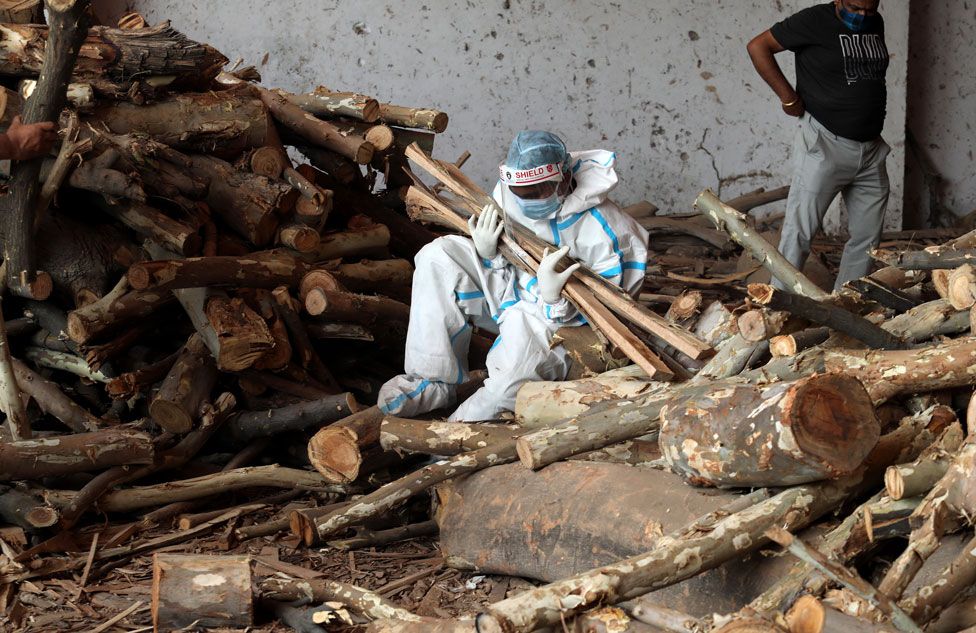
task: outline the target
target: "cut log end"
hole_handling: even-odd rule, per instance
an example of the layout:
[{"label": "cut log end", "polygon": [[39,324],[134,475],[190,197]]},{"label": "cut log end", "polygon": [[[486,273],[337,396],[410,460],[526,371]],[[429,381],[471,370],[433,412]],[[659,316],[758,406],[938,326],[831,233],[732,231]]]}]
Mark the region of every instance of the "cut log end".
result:
[{"label": "cut log end", "polygon": [[449,122],[449,114],[442,112],[438,112],[433,118],[430,127],[431,130],[437,133],[442,133],[447,129]]},{"label": "cut log end", "polygon": [[272,179],[278,179],[287,165],[287,159],[278,148],[270,146],[258,148],[251,154],[249,164],[251,171],[256,174],[265,176]]},{"label": "cut log end", "polygon": [[375,148],[372,143],[365,141],[360,144],[356,150],[355,157],[354,159],[357,164],[368,164],[371,162],[375,152]]},{"label": "cut log end", "polygon": [[25,513],[24,518],[29,524],[36,528],[45,528],[50,527],[56,524],[60,517],[56,509],[51,507],[39,506],[29,510]]},{"label": "cut log end", "polygon": [[343,287],[332,273],[324,270],[312,270],[304,275],[299,285],[299,295],[304,301],[313,289],[317,289],[336,292],[343,291]]},{"label": "cut log end", "polygon": [[356,433],[346,428],[338,427],[322,429],[311,439],[308,445],[308,455],[311,463],[316,469],[328,482],[345,484],[353,482],[358,476],[362,460],[362,452],[357,443]]},{"label": "cut log end", "polygon": [[375,125],[368,130],[365,135],[365,140],[372,144],[377,152],[384,152],[390,149],[395,144],[395,137],[393,131],[387,125]]},{"label": "cut log end", "polygon": [[887,493],[894,500],[899,500],[903,498],[904,494],[904,479],[900,470],[896,467],[890,467],[885,471],[884,482]]},{"label": "cut log end", "polygon": [[947,297],[953,307],[959,310],[971,309],[976,303],[976,269],[967,264],[959,267],[951,272],[948,277],[947,286]]},{"label": "cut log end", "polygon": [[768,304],[776,290],[770,284],[748,284],[748,294],[757,303],[764,305]]},{"label": "cut log end", "polygon": [[799,448],[805,453],[825,463],[838,476],[851,473],[862,464],[865,456],[877,443],[880,428],[871,399],[864,387],[857,379],[841,374],[825,374],[799,382],[794,393],[793,418],[790,425]]},{"label": "cut log end", "polygon": [[319,232],[310,226],[300,225],[291,225],[282,228],[279,233],[279,239],[282,244],[302,253],[308,253],[314,251],[317,247],[320,240]]},{"label": "cut log end", "polygon": [[305,307],[308,314],[315,316],[323,314],[328,309],[328,298],[325,292],[320,288],[311,288],[305,298]]},{"label": "cut log end", "polygon": [[14,294],[24,298],[42,301],[48,299],[53,291],[53,281],[51,276],[47,272],[41,271],[37,271],[33,279],[24,279],[15,281],[9,285],[10,291]]},{"label": "cut log end", "polygon": [[790,633],[821,633],[824,628],[826,615],[824,607],[818,599],[811,595],[802,595],[795,603],[787,614],[786,619]]},{"label": "cut log end", "polygon": [[781,335],[770,338],[770,353],[774,358],[789,357],[795,356],[798,351],[795,338],[791,335]]},{"label": "cut log end", "polygon": [[150,416],[161,428],[172,433],[181,434],[189,432],[193,426],[193,420],[181,407],[178,403],[166,400],[156,399],[150,405],[149,410]]},{"label": "cut log end", "polygon": [[737,320],[737,325],[740,335],[746,340],[752,342],[760,342],[769,339],[771,331],[764,310],[750,310],[740,315]]}]

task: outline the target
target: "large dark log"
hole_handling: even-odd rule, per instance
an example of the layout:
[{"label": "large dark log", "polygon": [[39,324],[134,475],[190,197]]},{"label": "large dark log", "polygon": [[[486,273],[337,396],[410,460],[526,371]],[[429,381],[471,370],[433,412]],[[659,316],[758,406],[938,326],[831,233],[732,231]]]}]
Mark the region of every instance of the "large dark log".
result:
[{"label": "large dark log", "polygon": [[120,429],[110,429],[102,431],[7,443],[0,443],[0,478],[5,480],[18,479],[31,479],[104,469],[115,465],[152,463],[154,456],[154,448],[150,437],[144,433]]},{"label": "large dark log", "polygon": [[381,425],[384,415],[377,406],[372,406],[349,416],[333,424],[322,429],[310,439],[307,450],[310,462],[326,480],[338,483],[350,483],[358,477],[362,459],[361,450],[379,441]]},{"label": "large dark log", "polygon": [[792,485],[847,475],[859,467],[879,439],[880,427],[871,400],[858,379],[840,374],[827,374],[767,386],[745,385],[707,385],[685,391],[681,398],[669,403],[661,412],[660,444],[664,457],[673,470],[695,484],[729,487],[756,487],[778,485]]},{"label": "large dark log", "polygon": [[380,446],[387,451],[400,450],[435,455],[455,455],[512,440],[520,432],[519,428],[504,425],[470,424],[452,422],[413,420],[386,416],[381,424],[380,433]]},{"label": "large dark log", "polygon": [[104,126],[114,134],[123,135],[135,133],[145,134],[166,145],[188,152],[215,153],[225,156],[236,154],[247,148],[265,146],[269,135],[270,117],[264,105],[253,96],[232,91],[193,93],[172,95],[150,104],[108,103],[99,105],[83,119],[98,126]]},{"label": "large dark log", "polygon": [[359,407],[352,395],[347,393],[322,397],[317,400],[302,402],[276,409],[248,412],[237,414],[228,424],[226,431],[235,441],[245,442],[262,437],[267,437],[290,431],[301,431],[325,425],[353,414]]},{"label": "large dark log", "polygon": [[251,558],[244,556],[184,555],[155,553],[153,557],[152,610],[153,630],[175,630],[191,627],[207,627],[247,628],[253,625],[254,617]]},{"label": "large dark log", "polygon": [[209,398],[217,379],[217,368],[213,358],[199,334],[192,334],[161,385],[149,408],[150,416],[162,428],[173,433],[180,434],[190,431],[200,412],[201,405]]},{"label": "large dark log", "polygon": [[[17,59],[17,49],[21,47],[25,57],[31,52],[40,78],[34,93],[25,105],[22,117],[25,124],[56,120],[66,101],[66,92],[81,46],[87,36],[89,0],[64,0],[49,4],[49,18],[50,30],[43,47],[29,47],[27,43],[41,41],[41,36],[32,31],[39,27],[23,27],[11,25],[0,28],[0,42],[9,43],[3,57],[8,64],[11,58]],[[13,163],[9,185],[9,192],[0,199],[0,224],[3,236],[3,257],[8,287],[15,295],[44,300],[50,294],[49,279],[37,274],[33,235],[34,217],[40,187],[39,176],[43,162],[42,158]],[[26,37],[18,32],[22,29],[27,31]]]},{"label": "large dark log", "polygon": [[[522,593],[491,605],[477,617],[479,630],[494,633],[528,633],[544,626],[557,624],[571,613],[579,612],[596,603],[613,604],[676,583],[759,548],[769,541],[766,532],[773,525],[796,531],[812,523],[852,495],[877,484],[885,466],[911,448],[918,430],[908,426],[882,438],[861,470],[840,480],[790,488],[745,510],[721,514],[708,519],[709,530],[700,530],[693,525],[660,539],[644,553],[558,582]],[[570,603],[565,599],[570,595],[575,596]]]},{"label": "large dark log", "polygon": [[244,257],[219,256],[140,262],[130,266],[127,276],[131,286],[138,290],[152,289],[158,291],[210,286],[237,286],[272,289],[281,285],[297,288],[298,282],[312,267],[283,249],[256,252]]},{"label": "large dark log", "polygon": [[[155,94],[159,88],[206,89],[219,70],[228,61],[219,52],[208,46],[191,41],[164,22],[154,27],[128,30],[93,26],[80,46],[80,55],[71,77],[74,82],[91,84],[97,91],[122,100],[130,95]],[[47,50],[47,44],[53,37],[43,25],[7,25],[0,27],[0,34],[5,45],[5,55],[0,70],[3,74],[30,77],[42,74],[42,58]]]},{"label": "large dark log", "polygon": [[326,233],[322,235],[318,247],[310,253],[301,254],[301,258],[308,262],[317,262],[337,259],[345,257],[362,257],[375,252],[385,250],[390,243],[391,237],[391,230],[382,223],[370,226],[346,231]]}]

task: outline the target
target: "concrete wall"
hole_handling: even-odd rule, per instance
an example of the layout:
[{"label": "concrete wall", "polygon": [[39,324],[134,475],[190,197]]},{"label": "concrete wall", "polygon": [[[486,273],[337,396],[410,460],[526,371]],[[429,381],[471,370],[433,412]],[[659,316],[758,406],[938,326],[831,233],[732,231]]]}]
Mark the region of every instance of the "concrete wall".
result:
[{"label": "concrete wall", "polygon": [[[617,151],[622,179],[616,198],[625,204],[646,198],[667,211],[687,211],[699,191],[707,186],[729,197],[758,188],[788,184],[794,121],[781,113],[777,99],[754,72],[744,46],[753,35],[799,9],[812,4],[812,0],[728,0],[588,1],[494,0],[487,2],[440,0],[412,3],[377,0],[198,2],[194,0],[138,0],[131,4],[152,22],[168,18],[191,37],[213,43],[227,55],[260,66],[266,84],[299,91],[323,84],[332,88],[362,92],[403,105],[435,106],[451,114],[451,125],[438,142],[439,157],[452,159],[466,149],[473,154],[465,170],[488,186],[514,132],[526,128],[550,128],[563,135],[572,148],[603,147]],[[900,224],[903,172],[908,0],[884,3],[893,63],[889,72],[890,100],[886,138],[894,149],[889,165],[894,188],[888,226]],[[792,59],[781,55],[792,77]]]},{"label": "concrete wall", "polygon": [[976,31],[976,3],[971,0],[950,2],[927,0],[913,0],[910,19],[911,32],[910,47],[908,114],[908,128],[918,143],[920,156],[910,151],[906,177],[906,224],[915,227],[925,226],[932,218],[930,192],[923,179],[921,161],[926,159],[943,178],[943,183],[935,188],[938,203],[943,206],[948,217],[976,212],[976,177],[973,148],[976,131],[976,73],[973,69],[972,62],[976,49],[972,34]]}]

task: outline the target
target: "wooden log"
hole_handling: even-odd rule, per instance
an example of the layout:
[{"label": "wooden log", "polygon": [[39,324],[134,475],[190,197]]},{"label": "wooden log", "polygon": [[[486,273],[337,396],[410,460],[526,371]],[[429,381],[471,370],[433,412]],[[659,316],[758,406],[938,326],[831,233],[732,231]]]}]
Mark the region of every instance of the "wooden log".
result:
[{"label": "wooden log", "polygon": [[665,217],[645,217],[638,222],[653,235],[662,233],[687,235],[697,238],[723,252],[729,252],[734,248],[734,244],[726,234],[689,221]]},{"label": "wooden log", "polygon": [[[103,496],[98,505],[106,512],[129,512],[175,502],[191,500],[216,494],[225,494],[233,491],[251,488],[295,488],[312,491],[337,493],[348,491],[347,487],[328,484],[316,473],[273,465],[240,468],[197,477],[154,485],[114,490]],[[72,491],[60,491],[50,490],[45,493],[45,498],[58,507],[66,507],[79,495]]]},{"label": "wooden log", "polygon": [[431,109],[403,107],[385,103],[381,103],[379,107],[379,120],[392,125],[409,128],[416,128],[430,130],[436,133],[441,133],[445,131],[449,121],[448,114]]},{"label": "wooden log", "polygon": [[324,427],[310,439],[307,450],[309,459],[314,468],[328,481],[336,483],[350,483],[357,479],[362,462],[361,449],[378,442],[384,414],[375,405],[352,414],[330,426]]},{"label": "wooden log", "polygon": [[266,146],[258,147],[246,155],[247,164],[252,173],[274,179],[280,178],[289,161],[287,155],[283,154],[279,148],[267,145]]},{"label": "wooden log", "polygon": [[706,190],[699,195],[694,205],[720,229],[725,231],[776,277],[795,293],[817,301],[823,301],[828,295],[793,266],[770,244],[748,225],[743,214],[721,201],[710,190]]},{"label": "wooden log", "polygon": [[536,429],[549,426],[556,422],[581,414],[597,404],[614,400],[635,398],[652,390],[664,388],[664,383],[649,382],[642,370],[633,366],[607,372],[594,377],[573,381],[554,382],[536,381],[525,383],[517,393],[515,409],[516,420],[523,429]]},{"label": "wooden log", "polygon": [[192,428],[204,401],[208,399],[217,381],[217,368],[214,360],[199,334],[192,334],[161,385],[149,408],[149,412],[154,422],[167,431],[178,434],[186,433]]},{"label": "wooden log", "polygon": [[279,318],[285,325],[291,342],[301,365],[327,386],[338,388],[335,380],[331,373],[324,364],[311,342],[308,330],[300,318],[297,305],[286,287],[278,287],[272,293],[276,306],[276,311]]},{"label": "wooden log", "polygon": [[122,400],[127,400],[141,391],[147,390],[153,385],[164,379],[168,372],[179,356],[179,350],[173,353],[134,371],[123,373],[116,377],[112,378],[106,386],[106,391],[113,399]]},{"label": "wooden log", "polygon": [[513,461],[517,458],[513,440],[461,454],[452,459],[442,460],[383,486],[346,506],[314,521],[314,529],[299,535],[308,545],[326,539],[349,527],[380,515],[401,502],[447,479]]},{"label": "wooden log", "polygon": [[[930,492],[947,471],[954,453],[958,451],[964,439],[961,428],[957,423],[950,426],[937,442],[923,452],[918,459],[909,464],[901,464],[890,466],[886,471],[884,478],[885,488],[890,498],[896,500],[924,495]],[[925,413],[935,416],[934,409]]]},{"label": "wooden log", "polygon": [[753,385],[702,387],[685,391],[682,398],[666,405],[661,412],[660,442],[663,455],[671,468],[694,484],[730,487],[758,487],[770,485],[793,485],[843,476],[851,473],[860,466],[880,437],[880,426],[867,393],[857,379],[839,374],[813,376],[793,382],[779,383],[763,387]]},{"label": "wooden log", "polygon": [[176,220],[149,206],[140,203],[119,201],[115,204],[105,204],[100,206],[101,210],[117,220],[139,235],[156,241],[159,245],[180,255],[189,256],[197,254],[202,246],[202,238],[198,229],[184,222]]},{"label": "wooden log", "polygon": [[770,339],[770,353],[774,358],[791,357],[809,348],[827,341],[831,332],[829,327],[816,327],[806,329],[790,334],[775,336]]},{"label": "wooden log", "polygon": [[[215,295],[206,300],[203,307],[204,314],[216,338],[216,349],[212,347],[205,333],[199,332],[216,360],[218,369],[225,371],[240,371],[253,365],[273,347],[274,343],[266,322],[241,299]],[[181,293],[188,292],[182,289]]]},{"label": "wooden log", "polygon": [[[74,82],[91,84],[97,92],[120,99],[131,96],[138,99],[154,95],[158,88],[206,89],[218,71],[228,60],[213,48],[191,41],[165,23],[145,29],[127,30],[98,26],[88,29],[88,35],[73,49],[81,53],[70,77]],[[54,32],[41,25],[11,25],[3,26],[3,40],[7,42],[4,59],[0,69],[3,74],[25,77],[43,76],[41,59],[46,53]]]},{"label": "wooden log", "polygon": [[286,134],[286,140],[305,156],[314,167],[331,176],[335,182],[343,185],[364,188],[365,182],[361,168],[357,163],[331,151],[310,145],[303,139],[296,134],[290,139]]},{"label": "wooden log", "polygon": [[18,479],[32,479],[98,470],[118,465],[153,463],[154,448],[150,437],[144,433],[122,429],[107,429],[102,431],[84,433],[34,440],[24,440],[0,444],[0,478],[5,480]]},{"label": "wooden log", "polygon": [[303,111],[302,108],[290,102],[284,94],[254,86],[262,101],[280,123],[313,144],[335,152],[359,164],[367,164],[373,159],[374,147],[362,137],[343,135],[337,127]]},{"label": "wooden log", "polygon": [[337,259],[345,257],[359,257],[371,252],[384,249],[390,244],[391,234],[389,229],[383,225],[374,225],[365,228],[347,231],[326,233],[322,235],[318,246],[313,252],[300,255],[304,261],[317,262]]},{"label": "wooden log", "polygon": [[232,91],[175,94],[148,104],[108,102],[97,106],[92,112],[85,115],[84,120],[106,128],[116,135],[145,134],[163,144],[184,151],[207,153],[217,152],[226,155],[240,152],[247,148],[260,148],[266,144],[270,133],[270,118],[264,105],[257,98]]},{"label": "wooden log", "polygon": [[671,303],[666,314],[666,318],[671,322],[680,325],[684,325],[698,313],[703,300],[702,292],[695,290],[683,292]]},{"label": "wooden log", "polygon": [[16,525],[30,532],[54,526],[60,517],[56,509],[44,503],[39,499],[18,489],[0,485],[0,518],[5,523]]},{"label": "wooden log", "polygon": [[278,215],[294,205],[293,189],[287,184],[270,180],[264,177],[237,171],[228,163],[212,156],[194,155],[191,162],[194,173],[209,180],[206,202],[231,228],[257,246],[267,245],[273,240],[278,222]]},{"label": "wooden log", "polygon": [[144,291],[129,291],[128,283],[124,280],[100,299],[69,312],[67,316],[67,334],[75,343],[86,344],[103,336],[116,332],[122,327],[138,319],[144,318],[154,313],[173,298],[170,293],[150,290]]},{"label": "wooden log", "polygon": [[919,302],[908,294],[896,289],[890,288],[870,278],[864,278],[848,282],[846,286],[855,290],[866,299],[876,302],[885,307],[890,308],[898,312],[905,312],[917,306]]},{"label": "wooden log", "polygon": [[347,117],[370,123],[374,122],[379,118],[380,112],[379,103],[376,99],[360,94],[345,92],[333,92],[320,87],[316,92],[305,94],[291,94],[279,91],[289,102],[299,107],[307,113],[323,118]]},{"label": "wooden log", "polygon": [[[710,528],[703,532],[682,529],[657,541],[647,552],[549,585],[530,590],[491,605],[477,617],[477,625],[481,632],[529,633],[542,626],[556,624],[571,613],[579,612],[596,603],[612,604],[670,585],[714,567],[731,558],[756,549],[768,542],[765,532],[773,525],[796,531],[815,521],[857,490],[874,485],[880,476],[880,467],[910,447],[916,430],[908,427],[905,432],[890,433],[878,443],[867,462],[868,466],[855,474],[839,480],[790,488],[745,510],[719,515],[709,522]],[[576,596],[571,602],[565,600],[569,595]]]},{"label": "wooden log", "polygon": [[966,318],[965,313],[958,310],[946,299],[940,299],[919,305],[906,312],[884,322],[881,328],[909,342],[921,342],[939,335],[957,334],[966,330]]},{"label": "wooden log", "polygon": [[320,288],[312,288],[305,299],[305,309],[311,316],[319,316],[332,320],[370,325],[378,323],[406,323],[409,319],[409,306],[398,301],[381,296],[362,295],[345,292],[327,291]]},{"label": "wooden log", "polygon": [[0,307],[0,408],[6,416],[6,424],[12,439],[17,440],[24,440],[29,439],[33,436],[30,421],[27,416],[10,350],[7,334],[6,324]]},{"label": "wooden log", "polygon": [[832,328],[866,344],[871,347],[889,350],[904,348],[904,342],[871,322],[840,307],[824,302],[778,290],[766,284],[749,284],[749,295],[754,301],[771,309],[785,311],[814,323]]},{"label": "wooden log", "polygon": [[33,399],[43,412],[54,417],[76,432],[97,431],[100,425],[100,420],[65,395],[57,384],[45,379],[18,360],[13,358],[13,367],[17,382],[24,394]]},{"label": "wooden log", "polygon": [[766,191],[763,189],[748,193],[728,201],[727,205],[743,213],[747,213],[754,208],[782,200],[786,200],[789,194],[790,186],[785,186]]},{"label": "wooden log", "polygon": [[283,249],[256,252],[244,257],[221,256],[168,259],[140,262],[130,266],[127,275],[130,284],[134,289],[162,291],[210,286],[237,286],[272,289],[281,285],[296,287],[303,276],[310,270],[310,266]]},{"label": "wooden log", "polygon": [[819,552],[797,539],[787,531],[777,527],[769,530],[766,536],[788,549],[791,554],[813,565],[830,579],[846,587],[879,611],[891,619],[892,623],[897,630],[907,633],[921,633],[921,630],[904,611],[887,596],[880,592],[876,588],[852,571],[828,559]]},{"label": "wooden log", "polygon": [[154,631],[174,630],[193,626],[239,628],[251,627],[254,621],[251,560],[248,556],[221,556],[154,553],[151,611]]},{"label": "wooden log", "polygon": [[876,258],[884,260],[888,265],[903,269],[916,270],[954,269],[966,264],[976,263],[976,249],[951,249],[941,246],[937,246],[918,251],[904,251],[891,254],[877,252],[873,254]]},{"label": "wooden log", "polygon": [[976,538],[973,538],[945,569],[936,581],[923,587],[910,597],[900,603],[916,624],[923,625],[936,619],[943,610],[961,599],[976,581]]},{"label": "wooden log", "polygon": [[965,264],[951,271],[948,277],[947,282],[947,297],[951,304],[958,310],[965,310],[971,308],[976,302],[976,270],[970,264]]},{"label": "wooden log", "polygon": [[779,311],[750,310],[738,316],[736,323],[739,333],[747,342],[755,343],[770,340],[782,330],[787,320],[791,316],[789,312]]},{"label": "wooden log", "polygon": [[517,427],[501,425],[472,424],[438,421],[409,420],[386,415],[381,423],[379,443],[383,450],[389,451],[398,450],[435,455],[454,455],[469,451],[479,450],[488,446],[512,440],[521,430]]},{"label": "wooden log", "polygon": [[269,578],[262,581],[259,586],[260,595],[265,598],[287,602],[302,601],[309,601],[317,603],[334,602],[342,603],[357,613],[373,619],[391,618],[406,621],[420,621],[419,617],[395,605],[374,592],[344,583],[322,579],[287,580],[278,578]]},{"label": "wooden log", "polygon": [[436,521],[431,520],[375,532],[369,531],[360,532],[354,537],[344,539],[329,541],[327,546],[342,550],[349,550],[380,546],[388,544],[425,536],[432,536],[438,534],[438,526]]},{"label": "wooden log", "polygon": [[409,261],[402,259],[390,259],[388,260],[363,260],[353,263],[341,264],[332,271],[338,281],[345,287],[354,292],[377,292],[382,293],[391,286],[404,286],[409,288],[412,283],[414,269]]},{"label": "wooden log", "polygon": [[[49,280],[37,272],[33,236],[34,216],[41,187],[39,179],[43,158],[35,158],[30,160],[16,161],[11,168],[8,194],[0,198],[0,227],[4,236],[3,245],[3,257],[7,286],[14,295],[43,300],[50,294]],[[25,103],[22,119],[25,124],[54,121],[66,103],[66,92],[79,51],[88,33],[88,0],[64,0],[48,7],[50,29],[42,46],[42,62],[37,66],[40,77],[34,95]],[[23,47],[22,54],[27,57],[29,40],[15,35],[23,29],[29,32],[32,27],[11,25],[0,29],[13,37],[4,37],[5,46],[4,62],[9,65],[12,58],[16,58],[18,46]]]},{"label": "wooden log", "polygon": [[280,433],[306,430],[325,425],[353,414],[360,408],[354,397],[349,392],[336,395],[331,395],[314,400],[302,402],[275,409],[239,413],[229,421],[226,430],[227,434],[237,442],[247,442],[262,437],[269,437]]},{"label": "wooden log", "polygon": [[43,2],[40,0],[5,0],[0,7],[0,21],[5,23],[22,24],[39,24],[43,23]]}]

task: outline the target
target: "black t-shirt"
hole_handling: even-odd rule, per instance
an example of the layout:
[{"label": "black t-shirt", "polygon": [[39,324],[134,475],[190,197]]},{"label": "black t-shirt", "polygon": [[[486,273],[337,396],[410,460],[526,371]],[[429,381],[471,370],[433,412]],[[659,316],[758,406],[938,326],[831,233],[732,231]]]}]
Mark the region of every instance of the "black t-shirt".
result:
[{"label": "black t-shirt", "polygon": [[795,53],[798,94],[802,97],[808,112],[829,130],[840,136],[861,142],[873,140],[880,136],[885,118],[887,93],[885,79],[889,58],[885,44],[883,21],[879,15],[870,27],[856,33],[848,29],[836,14],[834,3],[828,3],[805,9],[774,25],[770,32],[781,46]]}]

